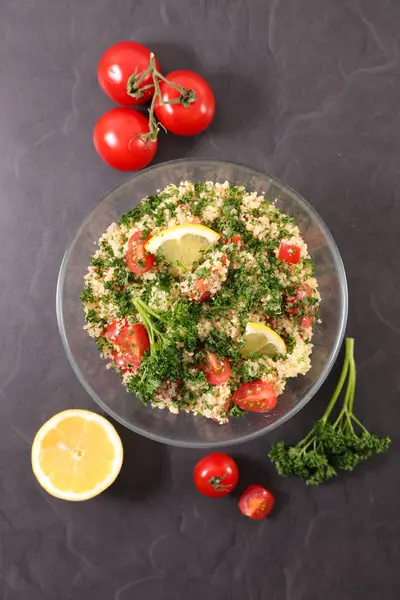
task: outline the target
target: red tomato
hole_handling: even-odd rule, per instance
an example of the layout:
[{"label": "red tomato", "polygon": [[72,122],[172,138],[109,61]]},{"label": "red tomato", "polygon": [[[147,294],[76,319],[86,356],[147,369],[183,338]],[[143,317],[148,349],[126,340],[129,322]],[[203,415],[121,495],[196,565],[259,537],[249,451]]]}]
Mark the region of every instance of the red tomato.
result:
[{"label": "red tomato", "polygon": [[301,318],[300,325],[303,328],[307,328],[311,326],[314,322],[315,317],[313,316],[305,316]]},{"label": "red tomato", "polygon": [[[155,111],[155,115],[165,128],[175,134],[188,136],[198,134],[208,127],[214,117],[215,109],[215,101],[213,93],[206,81],[196,73],[189,71],[182,70],[172,72],[165,77],[171,82],[187,90],[193,90],[197,98],[187,106],[178,103],[174,104],[160,104],[156,101]],[[160,86],[161,96],[164,103],[175,100],[181,96],[180,92],[165,82],[160,81]]]},{"label": "red tomato", "polygon": [[194,471],[194,482],[198,490],[205,495],[213,498],[225,496],[231,492],[237,484],[239,476],[238,468],[234,460],[226,454],[220,453],[213,453],[202,458],[196,465]]},{"label": "red tomato", "polygon": [[110,324],[106,327],[103,333],[104,337],[112,341],[115,340],[116,336],[118,335],[120,330],[125,323],[125,321],[121,320],[115,320]]},{"label": "red tomato", "polygon": [[230,241],[238,247],[240,248],[241,246],[242,239],[240,234],[232,236],[231,235]]},{"label": "red tomato", "polygon": [[132,325],[125,325],[120,331],[115,341],[116,345],[119,346],[120,352],[128,365],[129,364],[139,368],[142,357],[150,347],[150,343],[146,328],[142,323],[136,323]]},{"label": "red tomato", "polygon": [[201,302],[206,300],[210,298],[211,294],[207,289],[203,278],[199,278],[196,283],[195,285],[196,291],[195,295],[189,296],[191,300],[195,301],[199,301]]},{"label": "red tomato", "polygon": [[206,374],[206,378],[209,383],[213,385],[220,385],[228,381],[231,375],[231,366],[229,360],[226,358],[221,359],[213,352],[208,352],[206,359],[206,364],[204,368]]},{"label": "red tomato", "polygon": [[[303,298],[312,297],[312,288],[307,284],[301,284],[297,289],[295,296],[288,296],[286,299],[286,312],[290,315],[296,315],[299,311],[300,305]],[[305,328],[310,327],[313,323],[315,319],[314,313],[316,309],[312,306],[310,306],[309,309],[310,314],[303,316],[300,315],[297,319],[301,327]]]},{"label": "red tomato", "polygon": [[[97,72],[100,85],[106,94],[114,101],[125,106],[134,106],[143,104],[149,101],[154,94],[154,88],[150,88],[142,92],[143,95],[139,98],[132,97],[128,94],[127,87],[130,76],[136,73],[139,75],[149,67],[150,59],[150,50],[138,43],[131,41],[126,41],[117,43],[106,50],[99,62]],[[153,78],[151,74],[148,74],[140,85],[138,89],[153,83]],[[157,70],[160,70],[160,65],[156,59],[156,64]]]},{"label": "red tomato", "polygon": [[128,249],[126,253],[126,260],[129,270],[135,274],[142,274],[152,269],[154,262],[154,256],[151,254],[146,252],[145,245],[149,238],[143,239],[141,231],[136,231],[130,238],[128,244]]},{"label": "red tomato", "polygon": [[112,358],[118,368],[124,369],[128,367],[128,363],[127,359],[123,356],[119,356],[118,352],[113,350],[112,354]]},{"label": "red tomato", "polygon": [[274,496],[266,489],[258,485],[251,485],[243,493],[239,501],[239,507],[242,513],[254,520],[258,520],[267,516],[271,511],[275,502]]},{"label": "red tomato", "polygon": [[265,412],[273,409],[277,403],[277,398],[274,386],[271,384],[262,380],[243,384],[234,392],[232,399],[233,403],[243,410],[250,412]]},{"label": "red tomato", "polygon": [[286,262],[292,264],[298,264],[300,260],[301,256],[301,250],[298,246],[294,245],[290,245],[282,242],[279,247],[279,252],[278,257],[280,261]]},{"label": "red tomato", "polygon": [[141,169],[148,165],[154,157],[158,145],[158,141],[144,140],[138,136],[148,133],[149,129],[148,119],[141,113],[133,109],[125,108],[115,108],[108,111],[100,117],[95,126],[93,136],[94,146],[103,160],[112,167],[124,171],[132,171]]},{"label": "red tomato", "polygon": [[307,284],[302,284],[298,286],[298,287],[295,295],[286,297],[286,304],[293,305],[292,309],[290,306],[287,309],[288,314],[296,314],[298,311],[298,304],[304,297],[308,297],[312,296],[312,288]]}]

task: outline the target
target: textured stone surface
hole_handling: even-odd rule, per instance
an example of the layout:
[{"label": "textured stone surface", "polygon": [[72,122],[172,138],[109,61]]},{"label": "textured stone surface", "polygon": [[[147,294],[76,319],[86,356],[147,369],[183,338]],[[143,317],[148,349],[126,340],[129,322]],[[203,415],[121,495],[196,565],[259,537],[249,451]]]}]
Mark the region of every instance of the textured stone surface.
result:
[{"label": "textured stone surface", "polygon": [[[400,597],[399,432],[400,338],[398,233],[400,224],[400,80],[399,3],[385,0],[178,0],[96,1],[0,0],[0,241],[0,326],[2,345],[0,368],[0,534],[0,597],[14,600],[153,599],[268,600],[349,600]],[[189,156],[222,157],[264,169],[285,180],[308,198],[329,225],[341,250],[349,278],[350,296],[349,333],[357,338],[359,414],[379,433],[388,432],[394,441],[391,453],[319,489],[308,489],[298,482],[280,479],[266,459],[268,444],[282,436],[289,441],[301,436],[319,414],[334,383],[337,369],[311,404],[302,413],[268,438],[233,449],[244,475],[239,489],[254,481],[267,484],[277,497],[277,509],[271,518],[258,524],[239,516],[235,497],[213,502],[196,494],[191,481],[192,466],[201,452],[167,448],[122,430],[127,459],[120,480],[105,494],[89,503],[76,505],[59,502],[40,490],[31,475],[29,449],[35,431],[49,415],[69,407],[95,408],[69,368],[58,334],[55,313],[55,289],[58,270],[67,242],[91,206],[123,177],[100,162],[92,146],[91,133],[96,118],[112,105],[96,84],[96,60],[109,45],[121,39],[136,39],[156,50],[164,69],[193,68],[211,82],[218,101],[218,114],[211,128],[201,137],[190,139],[162,138],[157,161]]]}]

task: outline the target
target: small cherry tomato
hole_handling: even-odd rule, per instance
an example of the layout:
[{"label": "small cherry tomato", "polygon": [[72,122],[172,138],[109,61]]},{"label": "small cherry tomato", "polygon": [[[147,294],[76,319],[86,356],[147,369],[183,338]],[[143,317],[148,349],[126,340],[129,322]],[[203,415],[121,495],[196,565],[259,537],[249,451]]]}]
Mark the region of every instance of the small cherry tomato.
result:
[{"label": "small cherry tomato", "polygon": [[273,409],[277,403],[277,397],[275,389],[273,385],[262,380],[243,384],[234,392],[232,399],[233,403],[243,410],[250,412],[265,412]]},{"label": "small cherry tomato", "polygon": [[[150,347],[150,343],[146,328],[142,323],[136,323],[132,325],[129,324],[124,326],[120,331],[115,341],[116,345],[119,347],[120,353],[127,363],[139,368],[142,357]],[[122,364],[118,366],[126,366]]]},{"label": "small cherry tomato", "polygon": [[197,301],[201,302],[207,300],[211,297],[211,292],[207,289],[203,278],[199,278],[196,282],[195,287],[195,293],[189,296],[190,300]]},{"label": "small cherry tomato", "polygon": [[229,380],[232,371],[230,363],[227,358],[220,359],[214,352],[208,352],[206,358],[206,364],[204,368],[206,374],[206,378],[209,383],[213,385],[220,385],[224,383]]},{"label": "small cherry tomato", "polygon": [[301,254],[301,249],[295,245],[291,245],[281,242],[279,247],[279,251],[278,256],[279,260],[291,264],[297,264],[300,262]]},{"label": "small cherry tomato", "polygon": [[[130,77],[136,73],[138,78],[149,67],[150,61],[150,50],[144,46],[136,42],[130,41],[124,41],[115,44],[106,50],[99,62],[97,71],[99,84],[107,95],[113,100],[118,103],[125,106],[134,106],[143,104],[149,101],[154,94],[154,86],[141,92],[139,97],[134,97],[128,94],[128,83],[130,83]],[[139,89],[144,87],[153,83],[153,76],[149,73],[140,84]],[[157,60],[155,60],[157,70],[160,71],[160,66]]]},{"label": "small cherry tomato", "polygon": [[[210,87],[204,79],[196,73],[184,70],[172,72],[166,76],[168,81],[188,91],[193,91],[195,95],[195,100],[185,105],[181,103],[175,103],[180,97],[184,103],[186,98],[182,96],[181,92],[164,81],[160,81],[160,88],[163,105],[157,101],[155,107],[155,115],[165,128],[174,134],[188,136],[198,134],[208,127],[214,117],[215,109],[215,101],[213,93]],[[171,101],[175,102],[168,104]]]},{"label": "small cherry tomato", "polygon": [[136,231],[130,238],[128,242],[128,248],[126,254],[126,260],[129,270],[135,274],[139,275],[151,270],[154,264],[154,256],[145,250],[145,245],[149,238],[143,239],[141,231]]},{"label": "small cherry tomato", "polygon": [[259,520],[267,516],[271,511],[275,502],[275,498],[268,490],[258,485],[251,485],[243,493],[239,501],[239,508],[244,515],[254,520]]},{"label": "small cherry tomato", "polygon": [[239,476],[238,468],[234,460],[226,454],[220,453],[214,453],[204,457],[196,464],[193,475],[195,485],[200,492],[206,496],[215,498],[225,496],[231,492],[237,484]]},{"label": "small cherry tomato", "polygon": [[134,171],[146,167],[154,157],[158,144],[157,140],[146,140],[139,136],[149,133],[149,123],[147,118],[141,113],[133,109],[120,107],[109,110],[100,117],[95,126],[93,134],[93,142],[96,150],[102,159],[113,168],[123,171]]}]

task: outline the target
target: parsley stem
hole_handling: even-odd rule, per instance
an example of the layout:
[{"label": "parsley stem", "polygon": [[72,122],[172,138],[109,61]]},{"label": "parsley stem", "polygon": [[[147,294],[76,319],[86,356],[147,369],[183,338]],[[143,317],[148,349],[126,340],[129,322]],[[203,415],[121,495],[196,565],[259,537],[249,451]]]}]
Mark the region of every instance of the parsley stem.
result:
[{"label": "parsley stem", "polygon": [[350,361],[353,360],[354,364],[354,339],[350,338],[346,338],[345,347],[345,357],[343,366],[341,374],[337,385],[331,399],[323,416],[321,421],[325,423],[334,407],[339,396],[343,388],[348,373]]}]

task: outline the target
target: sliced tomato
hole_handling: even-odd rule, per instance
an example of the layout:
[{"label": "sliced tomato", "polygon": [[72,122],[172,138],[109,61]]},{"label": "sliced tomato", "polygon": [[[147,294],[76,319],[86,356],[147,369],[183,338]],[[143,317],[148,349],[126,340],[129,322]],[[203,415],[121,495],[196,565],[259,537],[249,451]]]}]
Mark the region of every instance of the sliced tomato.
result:
[{"label": "sliced tomato", "polygon": [[211,294],[209,290],[208,290],[206,286],[203,278],[199,278],[196,283],[195,286],[195,292],[193,295],[189,296],[191,300],[201,302],[206,300],[210,298]]},{"label": "sliced tomato", "polygon": [[120,331],[115,341],[116,344],[119,348],[121,355],[125,359],[127,364],[130,364],[136,367],[139,367],[142,358],[145,353],[150,347],[150,343],[146,328],[142,323],[136,323],[132,325],[129,324],[124,326]]},{"label": "sliced tomato", "polygon": [[[312,288],[307,284],[301,284],[297,289],[295,296],[288,296],[286,299],[286,312],[290,315],[297,315],[300,309],[301,303],[304,298],[308,298],[312,296]],[[314,323],[315,317],[315,310],[314,306],[309,306],[309,314],[303,316],[299,315],[296,319],[299,323],[301,327],[305,328],[309,327]]]},{"label": "sliced tomato", "polygon": [[244,515],[254,520],[259,520],[267,516],[271,511],[275,503],[275,498],[268,490],[258,485],[251,485],[243,493],[239,501],[239,508]]},{"label": "sliced tomato", "polygon": [[[287,310],[288,314],[295,314],[298,312],[298,308],[299,302],[305,297],[312,297],[312,288],[307,284],[300,284],[297,289],[295,295],[286,297],[286,303],[290,306],[288,306]],[[292,308],[290,305],[293,305]]]},{"label": "sliced tomato", "polygon": [[280,242],[278,257],[280,261],[285,262],[292,264],[297,264],[300,262],[301,254],[301,250],[298,246],[284,243],[285,242]]},{"label": "sliced tomato", "polygon": [[240,247],[242,242],[241,235],[239,234],[237,235],[231,236],[230,241],[238,247]]},{"label": "sliced tomato", "polygon": [[243,410],[250,412],[265,412],[273,409],[277,403],[277,397],[275,389],[273,385],[262,380],[243,384],[234,392],[232,399],[233,403]]},{"label": "sliced tomato", "polygon": [[232,371],[230,363],[227,358],[220,359],[214,352],[208,352],[206,358],[206,364],[204,368],[206,374],[206,378],[209,383],[213,385],[220,385],[224,383],[229,380]]},{"label": "sliced tomato", "polygon": [[300,325],[303,328],[307,328],[313,325],[315,318],[314,316],[305,316],[301,318]]},{"label": "sliced tomato", "polygon": [[152,269],[154,262],[154,256],[145,250],[145,245],[149,238],[147,237],[143,239],[141,231],[137,231],[130,237],[126,254],[126,260],[129,270],[135,274],[142,274]]},{"label": "sliced tomato", "polygon": [[124,320],[115,320],[110,324],[106,327],[103,333],[104,337],[105,337],[111,341],[114,341],[118,335],[125,322]]},{"label": "sliced tomato", "polygon": [[128,363],[126,358],[122,355],[120,356],[118,352],[115,349],[112,353],[112,359],[115,363],[118,368],[124,369],[128,367]]},{"label": "sliced tomato", "polygon": [[241,247],[242,241],[242,239],[240,234],[236,234],[238,235],[229,236],[231,237],[225,239],[224,243],[232,243],[238,247]]}]

